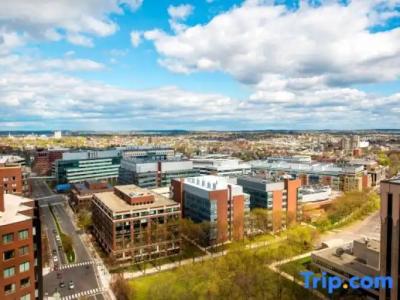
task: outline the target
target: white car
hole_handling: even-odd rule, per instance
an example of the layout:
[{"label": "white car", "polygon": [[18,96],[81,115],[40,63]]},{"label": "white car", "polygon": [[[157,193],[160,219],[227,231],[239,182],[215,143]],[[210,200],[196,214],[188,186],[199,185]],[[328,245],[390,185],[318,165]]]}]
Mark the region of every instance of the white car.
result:
[{"label": "white car", "polygon": [[74,290],[74,285],[73,281],[70,281],[68,285],[68,288],[72,290],[73,288]]},{"label": "white car", "polygon": [[53,260],[54,262],[58,262],[58,257],[57,256],[53,256]]}]

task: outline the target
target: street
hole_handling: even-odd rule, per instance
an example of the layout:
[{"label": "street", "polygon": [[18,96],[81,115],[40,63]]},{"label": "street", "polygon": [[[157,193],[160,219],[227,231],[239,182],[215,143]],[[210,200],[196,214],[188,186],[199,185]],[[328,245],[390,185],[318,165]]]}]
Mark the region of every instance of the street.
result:
[{"label": "street", "polygon": [[[71,219],[66,210],[68,205],[63,196],[54,194],[44,181],[34,179],[32,182],[32,196],[40,202],[40,212],[43,230],[46,234],[48,238],[50,255],[50,266],[51,270],[48,274],[44,275],[44,292],[45,296],[53,296],[57,291],[63,300],[77,299],[81,297],[85,297],[85,299],[104,299],[103,292],[96,275],[96,266],[81,239]],[[50,205],[63,232],[71,236],[75,253],[75,263],[68,264],[67,259],[62,248],[55,238],[58,234],[56,224],[49,207]],[[74,282],[74,288],[69,288],[69,282]],[[53,261],[53,256],[57,256],[57,262]],[[61,287],[62,282],[65,286]],[[57,266],[55,271],[55,264]]]}]

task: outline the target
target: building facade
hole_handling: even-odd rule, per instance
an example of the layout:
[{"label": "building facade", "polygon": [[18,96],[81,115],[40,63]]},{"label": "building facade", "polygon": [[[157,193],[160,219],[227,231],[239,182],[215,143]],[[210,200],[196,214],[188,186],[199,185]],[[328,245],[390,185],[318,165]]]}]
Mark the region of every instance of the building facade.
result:
[{"label": "building facade", "polygon": [[249,195],[245,194],[241,186],[229,183],[226,177],[215,176],[211,175],[203,175],[205,176],[192,177],[172,180],[171,185],[171,197],[177,202],[182,204],[182,212],[184,218],[188,218],[197,223],[206,222],[210,222],[210,230],[207,243],[209,245],[217,244],[225,242],[229,240],[239,240],[243,238],[245,230],[246,216],[250,209]]},{"label": "building facade", "polygon": [[302,196],[300,191],[301,181],[298,179],[291,180],[289,179],[285,179],[281,181],[271,181],[258,177],[245,176],[237,178],[237,184],[243,187],[244,192],[250,195],[250,209],[259,208],[266,209],[271,212],[271,217],[268,223],[269,228],[274,231],[278,231],[282,228],[291,223],[296,222],[301,220],[301,212],[300,203]]},{"label": "building facade", "polygon": [[42,276],[40,228],[40,224],[38,210],[33,200],[10,194],[4,194],[0,186],[0,235],[1,239],[0,250],[0,299],[5,300],[10,300],[19,299],[23,300],[38,299],[43,299],[42,284]]},{"label": "building facade", "polygon": [[58,184],[83,182],[87,180],[106,180],[113,183],[117,180],[121,159],[120,152],[116,150],[106,150],[102,151],[90,151],[68,152],[63,153],[62,159],[56,160],[53,165],[53,172]]},{"label": "building facade", "polygon": [[82,209],[90,210],[92,202],[93,196],[95,193],[108,192],[113,190],[112,186],[108,182],[104,181],[84,181],[86,182],[73,184],[70,193],[70,202],[72,209],[76,212]]},{"label": "building facade", "polygon": [[180,250],[179,220],[181,216],[181,211],[180,204],[162,196],[141,188],[134,185],[126,185],[124,186],[115,186],[113,191],[94,194],[92,209],[93,231],[95,237],[106,253],[107,253],[117,261],[121,262],[126,261],[137,262],[151,260],[178,254]]},{"label": "building facade", "polygon": [[138,159],[124,158],[121,162],[121,166],[119,171],[118,184],[133,184],[145,188],[151,188],[169,186],[172,180],[170,179],[194,176],[198,175],[198,171],[193,168],[193,164],[191,161],[178,159],[172,160],[152,160],[144,159],[146,160]]},{"label": "building facade", "polygon": [[46,150],[42,149],[40,149],[35,153],[34,160],[32,166],[32,171],[41,176],[51,175],[52,170],[52,166],[55,161],[59,159],[62,159],[62,156],[63,152],[67,151],[69,149],[50,149]]},{"label": "building facade", "polygon": [[399,289],[400,261],[400,230],[399,226],[400,218],[400,177],[389,180],[382,181],[380,185],[381,189],[381,207],[380,211],[381,223],[381,236],[380,259],[380,272],[381,276],[391,276],[393,279],[393,288],[380,289],[380,300],[384,300],[388,299],[393,300],[400,298]]},{"label": "building facade", "polygon": [[152,146],[149,147],[145,146],[128,146],[126,147],[118,147],[117,150],[120,150],[123,158],[140,159],[150,159],[158,161],[159,160],[170,160],[175,156],[175,152],[173,148],[166,146],[162,146],[158,147]]},{"label": "building facade", "polygon": [[244,162],[238,159],[226,158],[217,158],[211,157],[205,156],[207,157],[196,157],[192,159],[193,163],[193,168],[199,171],[200,176],[201,175],[231,176],[232,177],[236,176],[240,176],[248,174],[251,172],[251,168],[250,164]]}]

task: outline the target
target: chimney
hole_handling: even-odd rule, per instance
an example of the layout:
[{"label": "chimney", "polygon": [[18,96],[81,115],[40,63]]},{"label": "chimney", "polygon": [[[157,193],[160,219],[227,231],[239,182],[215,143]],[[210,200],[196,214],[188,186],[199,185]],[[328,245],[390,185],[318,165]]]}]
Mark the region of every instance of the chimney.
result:
[{"label": "chimney", "polygon": [[4,192],[2,184],[0,184],[0,212],[4,212],[5,211],[4,196]]}]

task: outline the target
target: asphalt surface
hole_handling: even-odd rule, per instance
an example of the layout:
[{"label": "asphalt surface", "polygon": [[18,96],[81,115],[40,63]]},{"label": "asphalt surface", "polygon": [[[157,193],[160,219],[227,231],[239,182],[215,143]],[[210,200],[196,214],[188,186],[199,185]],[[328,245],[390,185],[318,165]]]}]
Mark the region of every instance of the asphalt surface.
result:
[{"label": "asphalt surface", "polygon": [[[39,179],[34,179],[32,182],[32,194],[35,199],[39,201],[42,227],[48,238],[50,250],[51,264],[51,270],[48,274],[44,275],[44,288],[45,300],[47,295],[50,296],[58,292],[63,300],[76,299],[83,297],[86,299],[93,299],[104,300],[96,277],[95,266],[86,248],[80,238],[74,226],[70,217],[66,211],[67,203],[63,195],[54,194],[45,182]],[[69,265],[62,249],[59,249],[56,239],[57,232],[55,222],[50,210],[49,205],[50,205],[61,227],[63,232],[71,236],[76,257],[75,263]],[[69,289],[68,284],[72,281],[74,284],[74,289]],[[57,255],[57,264],[52,258]],[[65,287],[60,287],[61,282],[65,283]]]}]

